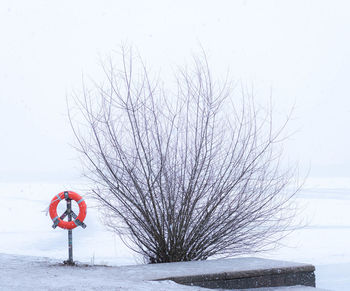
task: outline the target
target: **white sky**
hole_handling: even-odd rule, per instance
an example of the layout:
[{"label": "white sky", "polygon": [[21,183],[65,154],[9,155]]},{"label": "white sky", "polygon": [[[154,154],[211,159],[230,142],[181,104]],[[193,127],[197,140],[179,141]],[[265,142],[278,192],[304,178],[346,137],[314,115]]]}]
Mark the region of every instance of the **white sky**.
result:
[{"label": "white sky", "polygon": [[271,90],[274,102],[282,115],[295,102],[296,108],[291,128],[299,131],[289,141],[286,147],[291,159],[299,160],[302,169],[311,167],[310,176],[347,176],[350,169],[350,140],[349,136],[350,114],[349,78],[350,74],[350,5],[348,1],[242,1],[188,1],[141,1],[86,1],[30,1],[0,0],[0,181],[27,180],[58,180],[79,177],[79,169],[76,152],[69,146],[72,136],[66,115],[65,97],[75,88],[80,88],[82,73],[97,78],[100,56],[105,56],[124,43],[135,45],[148,64],[155,68],[181,65],[203,46],[215,71],[225,72],[230,67],[231,74],[238,80],[255,85],[257,98],[268,98]]}]

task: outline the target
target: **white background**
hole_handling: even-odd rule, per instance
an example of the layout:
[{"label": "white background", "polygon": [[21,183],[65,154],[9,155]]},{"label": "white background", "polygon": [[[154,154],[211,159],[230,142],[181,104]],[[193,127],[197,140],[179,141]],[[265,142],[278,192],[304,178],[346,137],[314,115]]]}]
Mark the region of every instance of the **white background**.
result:
[{"label": "white background", "polygon": [[0,177],[1,182],[47,180],[60,183],[61,179],[77,179],[81,173],[76,154],[69,144],[73,139],[67,119],[66,96],[70,98],[72,90],[81,88],[82,75],[99,80],[100,61],[124,44],[134,46],[152,69],[163,72],[166,79],[172,68],[190,61],[192,56],[204,48],[214,71],[219,77],[225,75],[228,69],[235,80],[255,89],[256,99],[268,100],[271,92],[277,115],[286,115],[291,106],[295,104],[294,119],[290,124],[291,131],[297,131],[285,146],[291,160],[299,161],[302,171],[310,170],[310,177],[347,177],[350,168],[349,141],[350,108],[349,87],[350,65],[349,18],[350,4],[346,1],[113,1],[12,1],[1,0],[0,7]]},{"label": "white background", "polygon": [[[285,151],[290,162],[299,162],[302,174],[310,168],[309,178],[303,191],[297,197],[304,210],[302,217],[308,223],[308,227],[296,232],[284,242],[287,247],[265,255],[270,258],[300,261],[315,264],[317,283],[320,287],[339,290],[348,290],[350,274],[349,231],[349,200],[350,140],[349,136],[350,112],[349,84],[350,68],[350,5],[348,1],[231,1],[168,1],[116,1],[33,1],[0,0],[0,211],[0,252],[21,255],[47,256],[61,260],[66,259],[66,232],[59,229],[51,230],[51,219],[43,212],[52,197],[63,190],[72,189],[83,195],[75,181],[79,180],[81,171],[76,152],[72,148],[73,138],[67,117],[66,98],[70,100],[72,91],[81,89],[81,78],[101,80],[100,61],[124,45],[133,45],[149,66],[168,81],[170,72],[178,65],[183,65],[204,48],[215,73],[220,78],[229,70],[232,77],[240,84],[254,88],[256,100],[263,103],[272,95],[277,119],[286,115],[295,103],[294,117],[287,130],[296,133],[285,143]],[[107,263],[121,265],[140,261],[120,243],[114,234],[106,232],[97,212],[88,200],[87,230],[74,230],[75,258],[86,262]]]}]

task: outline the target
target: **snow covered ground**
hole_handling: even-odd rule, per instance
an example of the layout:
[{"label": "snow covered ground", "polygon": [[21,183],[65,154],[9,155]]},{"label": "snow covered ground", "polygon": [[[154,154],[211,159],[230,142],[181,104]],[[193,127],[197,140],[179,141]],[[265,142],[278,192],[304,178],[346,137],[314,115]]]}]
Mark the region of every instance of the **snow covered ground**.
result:
[{"label": "snow covered ground", "polygon": [[[149,281],[159,276],[169,277],[168,270],[164,270],[161,265],[141,265],[114,267],[80,265],[72,267],[62,265],[60,261],[47,258],[0,254],[0,290],[87,290],[128,290],[132,291],[145,290],[169,291],[176,290],[192,291],[201,290],[211,290],[205,288],[185,286],[177,284],[171,281]],[[313,288],[302,286],[292,286],[294,287],[272,288],[262,288],[258,291],[280,291],[284,290],[301,291],[312,291]],[[218,262],[214,262],[211,267],[215,267]]]},{"label": "snow covered ground", "polygon": [[[84,189],[76,183],[57,184],[43,183],[24,184],[20,183],[0,183],[0,254],[0,290],[22,290],[21,286],[28,286],[28,281],[38,287],[51,290],[60,290],[66,286],[79,289],[79,285],[67,285],[66,280],[71,281],[75,275],[80,277],[85,285],[85,290],[108,289],[116,286],[123,290],[179,290],[179,285],[172,282],[147,282],[135,280],[135,276],[118,271],[106,272],[107,267],[90,267],[71,269],[63,275],[62,268],[57,265],[60,261],[67,259],[67,232],[60,229],[52,229],[50,217],[45,215],[45,210],[53,196],[64,190],[74,190],[84,196]],[[296,231],[284,241],[284,246],[272,252],[261,254],[261,257],[315,264],[316,268],[316,281],[317,287],[331,290],[350,290],[350,179],[324,179],[309,181],[297,199],[303,209],[302,218],[309,224],[306,228]],[[85,221],[88,227],[84,229],[78,228],[73,231],[73,248],[74,259],[88,264],[122,266],[142,263],[141,259],[126,248],[114,234],[106,231],[96,209],[92,207],[92,201],[87,200],[88,208],[88,214]],[[60,277],[58,285],[49,285],[55,277]],[[94,283],[89,280],[91,276],[101,278]],[[194,290],[199,289],[184,286],[182,290]],[[22,257],[17,255],[33,256],[37,257]],[[28,273],[28,269],[37,271]]]}]

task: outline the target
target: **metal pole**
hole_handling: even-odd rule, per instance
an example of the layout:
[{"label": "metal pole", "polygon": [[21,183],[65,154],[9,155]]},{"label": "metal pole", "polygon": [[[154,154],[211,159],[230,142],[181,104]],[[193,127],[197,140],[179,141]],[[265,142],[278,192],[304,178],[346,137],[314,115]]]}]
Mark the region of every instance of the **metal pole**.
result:
[{"label": "metal pole", "polygon": [[[73,258],[72,240],[72,231],[70,228],[68,231],[68,248],[69,258],[67,262],[68,265],[74,265]],[[68,221],[72,221],[72,212],[71,203],[71,199],[68,198],[67,201],[67,205]]]}]

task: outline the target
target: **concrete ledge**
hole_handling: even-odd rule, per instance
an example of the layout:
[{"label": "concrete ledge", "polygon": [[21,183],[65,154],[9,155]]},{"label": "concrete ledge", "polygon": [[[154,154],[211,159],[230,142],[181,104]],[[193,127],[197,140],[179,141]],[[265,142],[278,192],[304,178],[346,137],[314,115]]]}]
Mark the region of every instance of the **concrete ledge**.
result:
[{"label": "concrete ledge", "polygon": [[[256,258],[239,258],[235,259],[230,259],[214,260],[195,262],[189,262],[165,264],[158,264],[158,266],[162,265],[162,269],[169,275],[163,278],[160,273],[158,278],[152,280],[171,280],[181,284],[218,289],[242,289],[264,287],[295,286],[296,285],[310,286],[315,287],[315,268],[313,265],[290,262],[271,260]],[[171,270],[176,270],[173,275]]]}]

